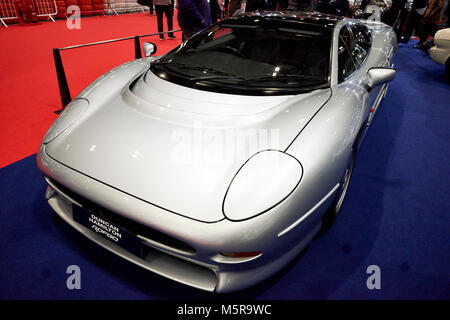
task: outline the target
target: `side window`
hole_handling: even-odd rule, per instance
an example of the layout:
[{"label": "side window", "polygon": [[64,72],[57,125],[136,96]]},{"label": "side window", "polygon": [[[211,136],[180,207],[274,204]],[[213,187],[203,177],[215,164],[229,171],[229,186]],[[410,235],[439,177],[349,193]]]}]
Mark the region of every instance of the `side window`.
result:
[{"label": "side window", "polygon": [[351,53],[351,49],[353,45],[353,37],[348,28],[345,25],[341,30],[339,34],[338,57],[338,81],[341,82],[345,80],[349,76],[356,70],[355,64]]},{"label": "side window", "polygon": [[356,65],[357,69],[364,61],[369,52],[371,44],[371,38],[367,28],[360,24],[354,24],[350,26],[353,36],[354,40],[352,48],[352,55]]}]

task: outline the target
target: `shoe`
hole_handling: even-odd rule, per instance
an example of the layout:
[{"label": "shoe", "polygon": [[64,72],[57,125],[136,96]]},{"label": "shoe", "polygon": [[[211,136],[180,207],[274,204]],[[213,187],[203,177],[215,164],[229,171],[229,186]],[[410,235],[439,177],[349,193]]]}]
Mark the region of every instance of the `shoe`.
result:
[{"label": "shoe", "polygon": [[176,37],[172,35],[167,37],[169,38],[167,39],[176,39]]},{"label": "shoe", "polygon": [[419,43],[412,48],[420,49],[423,49],[424,45],[423,43]]},{"label": "shoe", "polygon": [[166,40],[165,39],[164,37],[160,37],[161,42],[162,40]]},{"label": "shoe", "polygon": [[425,43],[421,46],[420,50],[421,49],[425,54],[429,55],[429,51],[428,50],[432,47],[429,44]]}]

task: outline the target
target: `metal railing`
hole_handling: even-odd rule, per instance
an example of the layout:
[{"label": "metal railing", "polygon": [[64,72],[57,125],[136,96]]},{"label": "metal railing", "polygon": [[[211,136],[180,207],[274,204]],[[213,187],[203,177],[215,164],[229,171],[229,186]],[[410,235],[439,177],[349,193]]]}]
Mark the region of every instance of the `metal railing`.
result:
[{"label": "metal railing", "polygon": [[53,48],[53,54],[57,77],[60,96],[61,100],[62,108],[63,109],[69,104],[72,99],[71,96],[61,56],[61,51],[68,50],[90,46],[105,44],[122,41],[129,40],[133,40],[134,42],[135,59],[139,59],[142,58],[142,53],[141,49],[140,38],[152,36],[158,36],[164,34],[183,31],[180,29],[142,35],[139,35],[116,39],[102,41],[84,44],[76,45],[60,48]]},{"label": "metal railing", "polygon": [[37,16],[40,17],[42,16],[47,17],[47,20],[51,20],[54,22],[53,16],[57,15],[58,11],[56,3],[56,0],[50,1],[52,0],[34,0],[35,5],[37,12]]},{"label": "metal railing", "polygon": [[[91,13],[100,13],[104,15],[108,13],[119,15],[119,13],[135,12],[138,11],[144,12],[150,9],[146,6],[143,6],[137,3],[137,0],[104,0],[104,4],[103,9],[80,10],[80,13],[88,12]],[[33,0],[37,13],[37,17],[47,17],[47,19],[55,22],[54,18],[58,13],[58,7],[56,4],[56,0]],[[19,19],[14,2],[14,0],[0,0],[0,21],[3,26],[7,28],[6,20],[10,20]],[[63,13],[67,17],[71,14]]]},{"label": "metal railing", "polygon": [[[80,8],[80,13],[82,16],[87,15],[100,14],[104,16],[108,14],[112,14],[113,12],[110,8],[110,0],[103,0],[101,4],[92,2],[92,8],[90,9],[84,9],[84,7],[79,4],[78,3],[79,10]],[[67,18],[73,14],[72,12],[65,12],[64,15]],[[97,7],[97,5],[101,5],[101,9]]]},{"label": "metal railing", "polygon": [[137,3],[137,0],[108,0],[109,6],[109,8],[114,14],[119,15],[119,13],[134,12],[139,11],[144,12],[146,11],[148,7],[147,6],[143,6]]},{"label": "metal railing", "polygon": [[6,24],[5,20],[16,19],[18,19],[15,6],[14,4],[14,0],[0,0],[0,20],[1,24],[8,28],[7,24]]},{"label": "metal railing", "polygon": [[[54,22],[56,21],[52,18],[58,13],[57,9],[56,0],[33,0],[34,5],[36,9],[37,17],[47,17],[47,20],[51,20]],[[10,20],[19,19],[14,2],[14,0],[0,0],[0,22],[4,27],[9,28],[5,21],[6,20]]]}]

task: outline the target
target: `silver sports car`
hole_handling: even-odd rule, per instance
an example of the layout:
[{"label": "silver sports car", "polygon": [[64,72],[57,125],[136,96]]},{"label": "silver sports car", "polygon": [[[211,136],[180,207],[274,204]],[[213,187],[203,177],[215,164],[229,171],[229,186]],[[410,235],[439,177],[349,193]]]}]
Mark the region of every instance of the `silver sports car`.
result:
[{"label": "silver sports car", "polygon": [[108,72],[90,85],[74,99],[52,125],[43,139],[38,156],[38,164],[48,184],[46,198],[57,214],[74,228],[101,246],[137,265],[178,282],[208,291],[231,292],[251,286],[275,273],[300,253],[319,231],[330,225],[340,211],[350,180],[357,150],[386,92],[387,84],[396,74],[390,62],[397,46],[394,32],[384,24],[317,14],[266,12],[221,21],[200,32],[163,56],[151,56],[157,47],[149,42],[144,44],[145,58],[126,63]]}]

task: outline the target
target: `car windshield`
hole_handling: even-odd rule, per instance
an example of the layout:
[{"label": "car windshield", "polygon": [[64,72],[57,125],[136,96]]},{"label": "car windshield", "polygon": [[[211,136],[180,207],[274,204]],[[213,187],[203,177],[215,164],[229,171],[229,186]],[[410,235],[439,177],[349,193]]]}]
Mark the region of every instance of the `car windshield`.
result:
[{"label": "car windshield", "polygon": [[239,94],[264,95],[294,94],[314,90],[319,88],[328,87],[331,43],[331,29],[320,26],[294,21],[263,19],[229,19],[216,24],[196,35],[156,61],[152,63],[150,70],[159,77],[171,82],[190,87],[208,91]]}]

